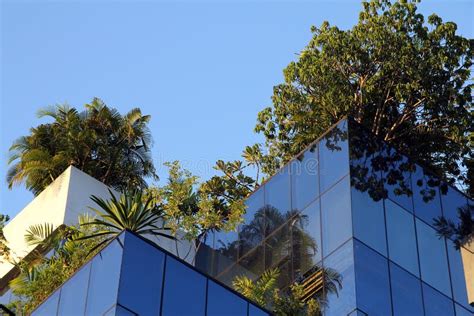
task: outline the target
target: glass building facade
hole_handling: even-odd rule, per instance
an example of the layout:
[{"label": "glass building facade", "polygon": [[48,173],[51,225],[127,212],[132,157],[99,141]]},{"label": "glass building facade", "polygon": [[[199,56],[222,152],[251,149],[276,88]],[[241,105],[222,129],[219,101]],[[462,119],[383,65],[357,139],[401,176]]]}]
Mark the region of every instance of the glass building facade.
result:
[{"label": "glass building facade", "polygon": [[[453,241],[438,236],[433,219],[443,216],[459,224],[458,210],[462,208],[472,208],[474,203],[455,188],[446,184],[421,167],[382,142],[377,141],[371,134],[350,120],[343,120],[291,161],[261,186],[248,198],[245,220],[236,233],[215,232],[207,236],[206,243],[198,255],[197,267],[226,284],[230,285],[235,276],[244,274],[256,280],[265,269],[278,267],[281,272],[279,285],[283,290],[295,281],[307,285],[308,294],[324,301],[324,315],[473,315],[474,308],[468,304],[465,272],[460,250],[454,247]],[[464,254],[474,260],[473,253],[463,248]]]},{"label": "glass building facade", "polygon": [[270,314],[253,304],[221,283],[206,276],[190,265],[165,251],[127,231],[125,231],[111,242],[98,254],[78,271],[35,310],[32,316],[51,316],[102,315],[106,316],[161,315],[204,315],[213,316],[224,315],[247,316],[262,316]]}]

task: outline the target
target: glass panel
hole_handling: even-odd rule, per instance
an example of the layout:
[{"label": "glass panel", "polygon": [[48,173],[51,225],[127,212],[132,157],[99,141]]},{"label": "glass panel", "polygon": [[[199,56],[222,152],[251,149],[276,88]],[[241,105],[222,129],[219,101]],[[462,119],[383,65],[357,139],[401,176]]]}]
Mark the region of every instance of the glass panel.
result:
[{"label": "glass panel", "polygon": [[213,264],[216,259],[214,252],[214,232],[208,232],[200,246],[196,255],[195,263],[195,267],[199,270],[209,275],[214,276],[216,275],[214,264]]},{"label": "glass panel", "polygon": [[388,197],[400,205],[408,211],[413,212],[413,207],[411,183],[411,169],[413,166],[406,157],[400,154],[395,150],[393,148],[385,147],[384,155],[384,162],[385,166],[383,174],[384,180],[384,186],[387,192]]},{"label": "glass panel", "polygon": [[385,222],[383,204],[383,200],[375,201],[365,192],[362,192],[352,187],[351,197],[352,199],[352,207],[354,227],[354,236],[356,237],[380,253],[387,256],[386,241]]},{"label": "glass panel", "polygon": [[107,316],[134,316],[138,315],[138,314],[124,308],[119,305],[115,305],[104,314],[102,315]]},{"label": "glass panel", "polygon": [[427,223],[431,225],[433,224],[433,219],[442,215],[441,210],[441,204],[439,192],[439,180],[423,170],[420,166],[416,166],[416,170],[412,175],[413,199],[415,212],[416,216],[422,219]]},{"label": "glass panel", "polygon": [[239,251],[238,255],[241,257],[261,243],[263,239],[265,228],[265,218],[264,195],[265,186],[262,186],[247,199],[245,203],[247,207],[246,213],[244,216],[244,223],[239,228]]},{"label": "glass panel", "polygon": [[441,189],[442,192],[441,197],[443,211],[443,215],[448,219],[452,221],[456,224],[460,224],[460,220],[458,214],[460,208],[464,208],[468,206],[468,201],[466,197],[461,193],[455,189],[451,187],[444,184]]},{"label": "glass panel", "polygon": [[61,297],[59,305],[59,315],[72,315],[79,314],[83,315],[85,311],[88,286],[91,266],[91,263],[88,264],[82,268],[69,280],[62,286],[61,293]]},{"label": "glass panel", "polygon": [[273,232],[265,241],[265,265],[266,269],[274,267],[279,267],[281,266],[290,260],[290,252],[289,250],[291,246],[290,240],[290,236],[287,223],[279,229]]},{"label": "glass panel", "polygon": [[163,269],[165,254],[151,245],[130,233],[125,232],[125,250],[123,256],[118,303],[135,312],[141,315],[157,315],[160,310],[160,305],[163,273]]},{"label": "glass panel", "polygon": [[86,315],[101,315],[113,305],[116,303],[120,276],[123,247],[121,238],[116,238],[105,248],[98,254],[94,258],[92,261],[90,280],[88,293]]},{"label": "glass panel", "polygon": [[414,316],[423,315],[423,308],[421,288],[421,281],[410,274],[392,263],[390,263],[391,280],[392,290],[392,299],[394,315],[407,316]]},{"label": "glass panel", "polygon": [[417,227],[420,265],[421,265],[421,274],[422,280],[429,284],[451,298],[451,293],[446,249],[444,239],[438,237],[434,229],[417,219],[416,222]]},{"label": "glass panel", "polygon": [[279,228],[289,218],[291,209],[291,198],[290,183],[289,166],[286,166],[268,181],[265,185],[265,236],[270,235],[274,230]]},{"label": "glass panel", "polygon": [[352,230],[351,207],[349,177],[346,177],[329,191],[321,197],[322,221],[322,229],[323,233],[322,238],[322,248],[323,256],[327,256],[329,254],[346,241],[352,236]]},{"label": "glass panel", "polygon": [[209,280],[208,286],[207,305],[207,316],[219,316],[223,315],[234,316],[247,316],[247,302],[238,296],[214,282]]},{"label": "glass panel", "polygon": [[295,277],[302,275],[310,269],[317,263],[321,261],[322,255],[320,250],[321,244],[321,225],[319,199],[311,204],[300,214],[298,214],[294,221],[291,222],[292,226],[292,246],[293,268],[295,273]]},{"label": "glass panel", "polygon": [[308,204],[319,196],[319,166],[317,145],[316,144],[292,161],[291,165],[292,193],[292,209],[300,211],[304,209]]},{"label": "glass panel", "polygon": [[470,312],[459,305],[457,304],[455,304],[456,316],[472,316],[472,312]]},{"label": "glass panel", "polygon": [[55,315],[57,314],[58,304],[60,294],[60,290],[58,290],[45,301],[34,311],[33,311],[31,315],[34,316],[50,316]]},{"label": "glass panel", "polygon": [[[335,252],[323,260],[323,262],[325,269],[330,269],[335,273],[339,274],[342,278],[342,289],[339,289],[336,282],[332,282],[334,286],[329,286],[325,284],[326,291],[331,291],[327,293],[327,306],[324,313],[327,316],[336,315],[334,316],[346,315],[356,308],[355,288],[355,280],[353,254],[353,243],[351,239]],[[331,290],[334,288],[338,289],[338,294]]]},{"label": "glass panel", "polygon": [[347,121],[342,121],[324,136],[319,143],[320,180],[321,193],[325,191],[343,177],[349,173],[349,159],[347,129]]},{"label": "glass panel", "polygon": [[385,200],[385,204],[387,221],[387,230],[389,258],[410,272],[418,276],[419,274],[419,269],[417,255],[417,250],[414,219],[413,215],[389,200]]},{"label": "glass panel", "polygon": [[427,285],[423,283],[423,294],[425,310],[425,316],[437,316],[441,315],[446,316],[454,316],[454,307],[453,303],[450,299],[434,289]]},{"label": "glass panel", "polygon": [[258,307],[250,303],[249,304],[249,316],[267,316],[268,314]]},{"label": "glass panel", "polygon": [[357,307],[369,315],[391,315],[391,310],[390,285],[389,281],[388,260],[359,242],[354,241],[355,253],[355,268],[357,303]]},{"label": "glass panel", "polygon": [[448,240],[447,246],[449,259],[451,278],[452,286],[453,290],[453,294],[455,301],[459,303],[465,307],[469,309],[474,313],[474,307],[470,307],[468,304],[468,298],[467,293],[466,282],[463,263],[460,250],[455,250],[454,243]]},{"label": "glass panel", "polygon": [[244,270],[246,275],[253,280],[259,277],[264,270],[265,265],[264,246],[262,245],[256,248],[252,251],[248,253],[245,257],[241,258],[239,262],[240,267]]},{"label": "glass panel", "polygon": [[206,288],[206,278],[177,260],[167,255],[167,258],[165,276],[165,281],[162,306],[162,315],[201,315],[205,314]]},{"label": "glass panel", "polygon": [[215,232],[215,257],[216,273],[218,274],[228,268],[237,261],[238,257],[239,243],[238,236],[238,232]]}]

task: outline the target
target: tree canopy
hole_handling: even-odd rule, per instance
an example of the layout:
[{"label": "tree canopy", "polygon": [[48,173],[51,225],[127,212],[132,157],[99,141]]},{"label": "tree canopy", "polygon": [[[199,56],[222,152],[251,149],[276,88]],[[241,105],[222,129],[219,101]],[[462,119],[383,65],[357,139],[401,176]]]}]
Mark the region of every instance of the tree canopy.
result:
[{"label": "tree canopy", "polygon": [[96,97],[91,103],[85,105],[85,110],[81,112],[74,108],[64,105],[55,106],[38,111],[38,117],[51,117],[53,122],[40,125],[31,129],[29,135],[19,138],[10,148],[11,156],[9,160],[10,168],[7,175],[7,181],[10,188],[16,184],[25,183],[26,187],[35,194],[38,194],[68,167],[72,165],[85,172],[107,185],[119,190],[132,189],[142,189],[147,187],[146,178],[157,178],[152,160],[150,156],[151,151],[152,139],[147,126],[151,116],[142,115],[140,108],[134,108],[122,116],[116,109],[109,107]]},{"label": "tree canopy", "polygon": [[294,62],[290,63],[284,71],[285,82],[274,87],[271,106],[260,112],[255,130],[265,136],[265,150],[260,160],[265,173],[273,174],[277,168],[288,161],[344,116],[350,116],[369,129],[379,138],[434,169],[442,176],[464,188],[472,197],[474,192],[474,115],[472,99],[472,81],[470,77],[473,58],[474,40],[459,36],[455,22],[444,22],[437,14],[430,15],[427,19],[418,12],[416,1],[393,2],[386,0],[372,0],[363,4],[358,23],[350,29],[344,30],[325,22],[319,27],[312,27],[313,37]]}]

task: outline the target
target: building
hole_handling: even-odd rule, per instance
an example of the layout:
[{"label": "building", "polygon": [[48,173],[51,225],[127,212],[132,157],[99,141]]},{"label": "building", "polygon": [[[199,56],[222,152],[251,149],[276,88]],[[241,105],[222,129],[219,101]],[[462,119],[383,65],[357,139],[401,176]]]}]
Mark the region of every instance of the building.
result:
[{"label": "building", "polygon": [[[377,140],[368,132],[351,120],[342,120],[258,188],[246,201],[247,209],[244,222],[235,233],[214,232],[208,235],[204,246],[200,247],[193,267],[178,260],[169,252],[145,244],[127,249],[127,240],[139,240],[125,232],[115,243],[125,238],[125,245],[121,253],[110,266],[121,262],[122,272],[115,275],[111,297],[102,307],[112,308],[114,314],[132,312],[148,316],[148,311],[140,311],[138,305],[150,306],[140,300],[150,299],[136,294],[143,293],[135,281],[141,280],[145,286],[149,286],[141,272],[148,268],[139,265],[148,260],[127,264],[127,251],[139,252],[134,256],[158,256],[170,258],[188,268],[190,276],[178,281],[181,290],[175,289],[187,304],[186,288],[196,285],[191,274],[201,275],[201,296],[197,306],[205,305],[214,299],[207,284],[207,298],[202,293],[203,283],[218,285],[231,293],[224,285],[230,286],[235,276],[244,274],[256,281],[265,269],[278,267],[281,272],[278,284],[283,290],[295,281],[304,285],[307,298],[316,297],[324,303],[324,315],[472,315],[474,299],[474,244],[468,240],[457,250],[452,240],[440,238],[433,221],[441,215],[459,224],[458,210],[472,211],[474,203],[459,191],[384,143]],[[61,305],[61,294],[67,286],[74,287],[78,273],[54,293],[34,314],[41,315],[44,307]],[[92,259],[90,270],[89,287],[95,282],[108,293],[109,282],[93,275],[94,263],[100,259]],[[159,288],[164,295],[153,309],[166,314],[167,299],[178,299],[168,297],[166,287]],[[97,313],[84,313],[89,316],[104,313],[106,308]],[[122,281],[121,275],[134,279]],[[206,315],[202,309],[196,315]],[[169,269],[164,267],[165,279]],[[120,304],[118,309],[113,309],[114,304]],[[111,243],[104,251],[114,247]],[[248,303],[249,311],[255,308]],[[56,315],[68,315],[60,312]]]}]

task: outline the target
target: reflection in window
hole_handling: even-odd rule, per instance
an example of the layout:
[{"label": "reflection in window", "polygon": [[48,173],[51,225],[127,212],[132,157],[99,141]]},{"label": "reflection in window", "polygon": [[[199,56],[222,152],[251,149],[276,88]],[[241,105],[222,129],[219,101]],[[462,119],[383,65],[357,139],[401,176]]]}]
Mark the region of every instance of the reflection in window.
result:
[{"label": "reflection in window", "polygon": [[423,294],[425,310],[425,316],[437,316],[441,315],[446,316],[454,316],[454,307],[453,303],[450,299],[429,286],[423,283]]},{"label": "reflection in window", "polygon": [[320,191],[323,192],[326,190],[340,179],[349,173],[349,156],[347,136],[347,121],[341,121],[336,127],[331,130],[323,137],[319,143],[320,180]]},{"label": "reflection in window", "polygon": [[265,236],[271,234],[274,230],[278,228],[285,222],[286,216],[291,211],[291,198],[290,183],[289,166],[286,166],[281,170],[265,184]]},{"label": "reflection in window", "polygon": [[219,316],[223,315],[232,316],[247,316],[247,302],[238,296],[214,282],[209,280],[208,286],[207,305],[207,316]]},{"label": "reflection in window", "polygon": [[52,295],[35,310],[32,314],[32,316],[47,316],[56,315],[58,307],[58,303],[60,292],[58,289],[53,295]]},{"label": "reflection in window", "polygon": [[468,299],[464,269],[463,263],[460,250],[456,250],[452,241],[448,240],[447,246],[448,252],[450,269],[454,300],[470,310],[474,313],[474,307],[470,307],[468,304]]},{"label": "reflection in window", "polygon": [[205,312],[206,288],[206,278],[170,256],[167,256],[166,263],[165,280],[162,305],[162,315],[197,315],[202,316]]},{"label": "reflection in window", "polygon": [[195,267],[199,270],[209,275],[213,276],[217,275],[215,269],[213,262],[218,259],[215,258],[214,249],[214,232],[207,232],[203,240],[198,249],[195,260]]},{"label": "reflection in window", "polygon": [[122,238],[118,238],[113,241],[97,255],[96,255],[92,261],[90,280],[87,302],[87,306],[86,315],[101,315],[113,305],[116,303],[117,299],[118,290],[122,257]]},{"label": "reflection in window", "polygon": [[291,187],[292,193],[292,208],[301,211],[312,201],[319,195],[319,166],[317,145],[314,145],[291,163],[291,177],[292,183]]},{"label": "reflection in window", "polygon": [[352,187],[351,197],[352,199],[352,207],[354,227],[354,236],[356,237],[380,253],[387,256],[386,243],[385,221],[384,214],[383,201],[374,201],[366,192],[362,192]]},{"label": "reflection in window", "polygon": [[435,230],[418,219],[416,221],[417,228],[421,271],[422,280],[434,287],[446,295],[451,296],[449,273],[446,250],[444,239],[438,237]]},{"label": "reflection in window", "polygon": [[413,198],[415,212],[416,216],[422,219],[428,224],[433,225],[433,219],[434,219],[442,215],[441,210],[441,205],[439,191],[439,180],[427,173],[420,167],[416,165],[416,169],[412,176]]},{"label": "reflection in window", "polygon": [[265,241],[265,265],[266,269],[280,266],[289,260],[291,243],[290,242],[290,235],[288,229],[288,224],[286,224],[281,227],[272,233]]},{"label": "reflection in window", "polygon": [[255,248],[263,239],[265,232],[265,219],[264,194],[265,186],[262,186],[245,201],[247,208],[244,217],[244,223],[240,225],[238,230],[239,246],[238,254],[240,257],[244,256],[249,251]]},{"label": "reflection in window", "polygon": [[342,288],[338,294],[334,293],[327,294],[327,306],[324,313],[327,316],[335,316],[346,315],[356,308],[355,288],[355,280],[353,254],[353,243],[351,240],[347,242],[335,252],[323,260],[324,267],[334,270],[342,276]]},{"label": "reflection in window", "polygon": [[418,276],[419,272],[417,253],[414,218],[412,214],[406,211],[394,203],[387,199],[385,203],[387,223],[387,230],[389,258],[410,272]]},{"label": "reflection in window", "polygon": [[84,314],[85,310],[86,301],[88,286],[91,264],[89,263],[82,268],[69,280],[62,286],[61,293],[61,299],[60,299],[58,315],[65,315]]},{"label": "reflection in window", "polygon": [[404,207],[407,211],[413,212],[412,192],[411,183],[411,169],[413,166],[406,157],[400,154],[392,148],[386,147],[384,154],[384,160],[385,166],[383,174],[384,180],[384,186],[387,192],[389,198]]},{"label": "reflection in window", "polygon": [[352,230],[351,207],[349,177],[346,177],[330,190],[321,197],[322,221],[322,228],[323,232],[322,241],[323,245],[322,249],[324,257],[329,254],[351,237]]},{"label": "reflection in window", "polygon": [[290,222],[292,238],[291,244],[292,246],[293,268],[295,272],[296,276],[302,275],[316,264],[321,261],[322,255],[320,250],[321,244],[321,225],[319,199],[311,204],[301,213],[295,216],[295,218]]},{"label": "reflection in window", "polygon": [[441,191],[446,190],[441,195],[441,199],[443,211],[443,215],[449,220],[453,221],[456,225],[460,223],[459,215],[458,217],[460,207],[461,208],[465,208],[468,204],[468,199],[461,193],[455,189],[449,186],[444,185]]},{"label": "reflection in window", "polygon": [[118,302],[122,305],[141,315],[157,315],[160,309],[161,289],[162,285],[163,269],[165,254],[137,237],[127,232],[125,236],[125,249],[122,264],[122,271],[120,279],[120,288]]},{"label": "reflection in window", "polygon": [[358,307],[369,315],[391,315],[390,287],[388,265],[387,259],[381,256],[358,241],[354,241],[355,250],[355,269],[356,283],[357,303]]},{"label": "reflection in window", "polygon": [[249,278],[254,279],[258,277],[263,273],[265,266],[264,246],[260,245],[253,250],[246,254],[247,255],[239,260],[239,266],[247,273],[245,273]]},{"label": "reflection in window", "polygon": [[420,280],[416,278],[394,264],[390,263],[391,280],[392,290],[392,299],[394,315],[396,316],[423,315],[423,306]]},{"label": "reflection in window", "polygon": [[238,235],[237,232],[224,232],[220,231],[215,233],[215,259],[216,273],[218,274],[225,270],[231,265],[237,261],[239,245]]}]

